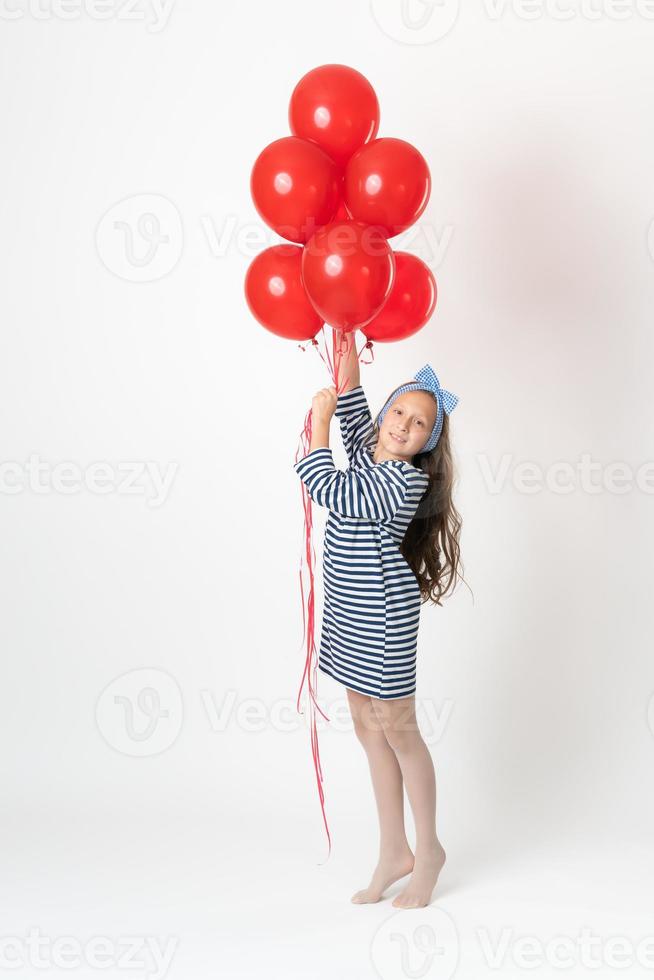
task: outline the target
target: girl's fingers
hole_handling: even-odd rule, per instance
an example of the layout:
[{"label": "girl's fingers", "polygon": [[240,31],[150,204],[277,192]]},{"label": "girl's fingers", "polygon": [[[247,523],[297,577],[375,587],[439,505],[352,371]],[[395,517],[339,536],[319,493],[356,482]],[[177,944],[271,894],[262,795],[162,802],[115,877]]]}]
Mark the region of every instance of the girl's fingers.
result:
[{"label": "girl's fingers", "polygon": [[318,397],[323,396],[331,398],[336,394],[336,389],[334,385],[329,387],[320,389],[314,396],[314,398],[320,398]]}]

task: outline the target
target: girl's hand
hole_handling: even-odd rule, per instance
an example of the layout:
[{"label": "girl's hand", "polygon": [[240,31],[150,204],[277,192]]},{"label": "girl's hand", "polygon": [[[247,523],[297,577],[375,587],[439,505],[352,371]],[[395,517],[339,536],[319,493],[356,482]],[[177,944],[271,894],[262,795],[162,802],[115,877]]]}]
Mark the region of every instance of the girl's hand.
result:
[{"label": "girl's hand", "polygon": [[335,386],[332,386],[319,390],[314,396],[312,400],[312,416],[315,421],[320,421],[325,423],[329,423],[336,409],[337,401],[337,395]]}]

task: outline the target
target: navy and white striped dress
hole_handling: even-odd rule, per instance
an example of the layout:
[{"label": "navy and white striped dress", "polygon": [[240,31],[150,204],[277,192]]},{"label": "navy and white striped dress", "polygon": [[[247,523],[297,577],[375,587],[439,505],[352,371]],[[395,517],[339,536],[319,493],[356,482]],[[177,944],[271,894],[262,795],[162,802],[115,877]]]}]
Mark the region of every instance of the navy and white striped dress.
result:
[{"label": "navy and white striped dress", "polygon": [[325,529],[323,556],[324,606],[318,665],[322,671],[354,691],[377,698],[392,699],[413,695],[416,688],[416,652],[421,600],[418,581],[398,548],[429,482],[428,475],[404,460],[385,460],[375,464],[371,449],[363,444],[373,425],[364,389],[359,385],[338,397],[336,411],[350,466],[346,472],[335,468],[331,448],[323,447],[314,449],[293,465],[314,502],[330,509]]}]

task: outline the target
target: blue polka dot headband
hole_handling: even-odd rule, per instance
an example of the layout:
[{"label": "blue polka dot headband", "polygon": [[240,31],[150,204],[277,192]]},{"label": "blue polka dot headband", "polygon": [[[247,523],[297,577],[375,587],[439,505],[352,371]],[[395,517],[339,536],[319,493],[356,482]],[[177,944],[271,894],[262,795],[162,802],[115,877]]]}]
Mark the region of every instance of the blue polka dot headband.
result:
[{"label": "blue polka dot headband", "polygon": [[427,452],[435,447],[442,432],[443,418],[443,410],[449,415],[458,403],[458,396],[446,390],[441,387],[437,376],[429,364],[425,364],[414,376],[416,381],[401,386],[388,400],[378,416],[379,424],[382,421],[390,405],[401,393],[412,390],[423,390],[430,391],[436,399],[438,407],[436,420],[429,438],[420,452]]}]

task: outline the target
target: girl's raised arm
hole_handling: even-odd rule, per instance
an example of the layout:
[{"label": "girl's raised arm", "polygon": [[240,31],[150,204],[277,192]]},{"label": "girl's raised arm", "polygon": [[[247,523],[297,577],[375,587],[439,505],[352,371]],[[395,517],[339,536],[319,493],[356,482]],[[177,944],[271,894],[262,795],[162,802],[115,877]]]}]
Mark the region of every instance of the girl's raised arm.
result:
[{"label": "girl's raised arm", "polygon": [[339,385],[345,382],[339,393],[344,393],[360,385],[360,372],[356,346],[356,331],[345,333],[335,329],[336,349],[344,351],[341,357],[338,374]]}]

